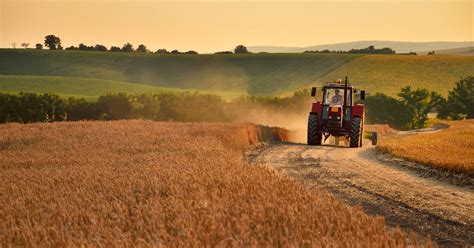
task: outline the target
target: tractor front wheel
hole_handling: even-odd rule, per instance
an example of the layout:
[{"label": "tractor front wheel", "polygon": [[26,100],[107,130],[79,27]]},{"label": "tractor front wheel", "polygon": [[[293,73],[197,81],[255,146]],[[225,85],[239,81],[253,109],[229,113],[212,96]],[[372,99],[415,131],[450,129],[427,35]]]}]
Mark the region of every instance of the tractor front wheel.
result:
[{"label": "tractor front wheel", "polygon": [[360,143],[361,140],[362,142],[362,133],[361,118],[355,117],[352,119],[352,123],[350,131],[350,147],[355,148],[355,147],[359,147]]},{"label": "tractor front wheel", "polygon": [[322,134],[319,129],[318,120],[318,116],[315,114],[310,114],[308,120],[307,139],[308,146],[309,145],[321,145],[322,139]]}]

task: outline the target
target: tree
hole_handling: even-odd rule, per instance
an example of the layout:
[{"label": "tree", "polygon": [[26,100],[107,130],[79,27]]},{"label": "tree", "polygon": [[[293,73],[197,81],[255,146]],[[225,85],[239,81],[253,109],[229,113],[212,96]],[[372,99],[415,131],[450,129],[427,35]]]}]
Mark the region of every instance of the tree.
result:
[{"label": "tree", "polygon": [[236,54],[242,54],[249,53],[249,52],[246,47],[242,45],[239,45],[235,47],[234,52]]},{"label": "tree", "polygon": [[368,96],[364,102],[366,109],[367,123],[388,124],[392,127],[398,129],[409,129],[411,125],[412,114],[410,109],[406,108],[402,102],[395,98],[386,95],[381,93],[377,93],[374,95]]},{"label": "tree", "polygon": [[116,46],[112,46],[109,51],[114,52],[120,52],[121,50],[121,48]]},{"label": "tree", "polygon": [[49,48],[51,50],[60,50],[62,49],[61,45],[61,41],[60,38],[54,35],[47,35],[46,37],[45,35],[45,40],[44,42],[45,46]]},{"label": "tree", "polygon": [[193,50],[191,50],[184,53],[187,54],[197,54],[199,53]]},{"label": "tree", "polygon": [[159,54],[169,54],[169,52],[165,49],[159,49],[154,53]]},{"label": "tree", "polygon": [[27,47],[31,44],[29,43],[24,42],[20,45],[26,48],[25,49],[27,49]]},{"label": "tree", "polygon": [[78,48],[73,46],[69,46],[71,47],[68,47],[64,50],[78,50]]},{"label": "tree", "polygon": [[216,52],[213,54],[234,54],[230,51],[221,51],[220,52]]},{"label": "tree", "polygon": [[39,43],[38,43],[35,45],[36,49],[40,49],[38,50],[43,49],[43,45]]},{"label": "tree", "polygon": [[433,92],[430,93],[427,89],[420,89],[412,90],[410,86],[408,86],[401,89],[401,91],[398,95],[401,99],[401,101],[405,106],[412,114],[411,122],[411,126],[410,128],[414,129],[419,128],[423,128],[426,121],[428,113],[434,108],[441,106],[444,99],[439,93]]},{"label": "tree", "polygon": [[132,52],[134,51],[133,46],[131,43],[128,43],[124,44],[124,45],[122,49],[122,52]]},{"label": "tree", "polygon": [[107,51],[107,49],[104,45],[96,44],[94,48],[95,51]]},{"label": "tree", "polygon": [[449,92],[447,101],[443,105],[440,109],[438,117],[443,118],[451,118],[455,120],[461,119],[465,118],[470,119],[474,118],[474,76],[469,76],[458,81],[452,91]]},{"label": "tree", "polygon": [[140,44],[137,49],[136,51],[142,53],[147,53],[148,51],[147,47],[145,45],[141,44]]},{"label": "tree", "polygon": [[181,52],[179,52],[179,51],[175,49],[176,50],[173,50],[169,53],[174,54],[181,54]]}]

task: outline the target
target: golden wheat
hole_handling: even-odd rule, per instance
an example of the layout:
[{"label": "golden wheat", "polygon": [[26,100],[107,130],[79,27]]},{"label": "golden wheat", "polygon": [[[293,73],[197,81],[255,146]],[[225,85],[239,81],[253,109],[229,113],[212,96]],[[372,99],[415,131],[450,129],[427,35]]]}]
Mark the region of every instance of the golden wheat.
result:
[{"label": "golden wheat", "polygon": [[420,133],[415,135],[401,136],[391,136],[392,138],[381,140],[378,149],[402,158],[439,168],[452,171],[474,174],[474,120],[466,120],[462,121],[456,121],[446,122],[449,127],[438,132],[430,133]]},{"label": "golden wheat", "polygon": [[13,245],[40,246],[226,246],[358,246],[393,247],[406,245],[406,237],[399,230],[392,233],[387,230],[382,217],[369,217],[359,208],[352,208],[319,191],[311,191],[297,182],[264,168],[247,164],[242,155],[242,151],[259,142],[258,128],[248,124],[193,124],[159,123],[147,121],[119,121],[115,122],[85,122],[19,125],[19,124],[0,125],[0,245],[5,246]]}]

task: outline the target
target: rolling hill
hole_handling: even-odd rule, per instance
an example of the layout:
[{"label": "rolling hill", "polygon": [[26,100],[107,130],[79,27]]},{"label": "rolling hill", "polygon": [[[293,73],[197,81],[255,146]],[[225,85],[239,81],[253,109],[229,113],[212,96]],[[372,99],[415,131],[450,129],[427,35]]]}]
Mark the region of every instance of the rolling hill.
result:
[{"label": "rolling hill", "polygon": [[348,75],[351,81],[359,87],[364,88],[372,92],[380,92],[391,95],[398,93],[401,87],[409,85],[416,88],[417,87],[436,91],[446,96],[448,92],[460,78],[465,76],[474,75],[474,57],[450,56],[420,56],[398,55],[368,55],[357,58],[346,64],[341,66],[317,80],[318,83],[329,81]]},{"label": "rolling hill", "polygon": [[179,90],[172,88],[168,88],[145,85],[130,83],[119,81],[108,80],[88,78],[64,77],[58,76],[41,76],[7,75],[0,75],[0,92],[14,93],[25,92],[48,93],[55,93],[63,97],[82,97],[88,99],[93,99],[98,97],[107,93],[116,93],[121,92],[134,93],[157,92],[175,92]]},{"label": "rolling hill", "polygon": [[268,46],[252,46],[248,49],[253,52],[285,53],[300,53],[307,50],[341,50],[346,51],[352,49],[358,49],[365,48],[371,45],[375,46],[377,48],[390,47],[398,53],[419,52],[448,49],[453,49],[474,46],[474,41],[466,42],[413,42],[391,41],[353,41],[355,42],[350,42],[318,45],[305,47],[290,47]]},{"label": "rolling hill", "polygon": [[165,55],[130,53],[109,53],[77,51],[18,50],[5,49],[0,51],[0,75],[60,76],[64,77],[101,79],[182,89],[193,89],[234,94],[272,95],[292,90],[313,81],[341,65],[346,63],[359,56],[357,55],[340,54],[336,55],[328,54],[263,54],[223,55]]},{"label": "rolling hill", "polygon": [[244,94],[259,95],[285,95],[294,90],[347,76],[358,86],[372,92],[380,92],[392,95],[396,94],[401,87],[408,85],[437,91],[445,95],[462,76],[474,75],[474,57],[439,55],[434,56],[382,55],[316,54],[280,54],[206,55],[160,55],[154,54],[66,51],[26,50],[0,49],[0,92],[45,92],[56,93],[66,96],[82,96],[88,98],[94,98],[107,92],[128,92],[133,93],[184,90],[218,94],[228,99]]}]

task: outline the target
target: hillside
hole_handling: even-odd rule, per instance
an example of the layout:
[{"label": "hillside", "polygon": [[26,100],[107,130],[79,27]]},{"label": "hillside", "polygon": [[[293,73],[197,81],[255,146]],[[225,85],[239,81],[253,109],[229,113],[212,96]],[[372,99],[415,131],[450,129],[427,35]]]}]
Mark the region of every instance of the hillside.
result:
[{"label": "hillside", "polygon": [[368,55],[357,58],[322,77],[316,81],[320,84],[326,81],[332,81],[337,78],[341,78],[348,74],[351,81],[360,88],[364,88],[370,92],[380,92],[392,95],[398,93],[401,87],[408,85],[433,90],[445,95],[451,90],[455,83],[462,77],[474,75],[474,57],[450,56],[420,56],[398,55]]},{"label": "hillside", "polygon": [[302,54],[255,54],[233,55],[166,55],[127,53],[109,53],[74,51],[18,50],[4,49],[0,51],[0,75],[24,75],[73,77],[102,79],[182,89],[191,88],[201,90],[238,94],[270,95],[292,90],[313,81],[337,67],[359,56],[358,55]]},{"label": "hillside", "polygon": [[[452,49],[437,50],[436,49],[435,54],[445,54],[450,55],[469,56],[474,56],[474,46],[470,46],[472,47],[467,47]],[[429,53],[427,52],[426,52],[424,53]]]},{"label": "hillside", "polygon": [[98,79],[54,76],[29,76],[7,75],[0,75],[0,92],[14,93],[25,92],[48,93],[55,93],[61,96],[66,97],[74,96],[75,97],[82,97],[88,99],[93,99],[98,97],[107,93],[112,93],[125,92],[129,93],[160,92],[175,92],[179,90],[172,88],[168,88],[137,84],[118,81]]},{"label": "hillside", "polygon": [[131,93],[179,90],[198,91],[218,94],[229,99],[243,94],[260,95],[277,95],[290,93],[297,89],[349,76],[350,80],[370,92],[380,92],[392,95],[396,94],[401,87],[408,85],[427,88],[446,94],[461,77],[474,75],[474,57],[453,56],[363,55],[335,54],[258,54],[232,55],[167,55],[124,53],[110,53],[75,51],[20,50],[0,49],[0,92],[45,92],[56,93],[66,96],[72,95],[93,98],[105,93],[123,91]]},{"label": "hillside", "polygon": [[288,53],[300,53],[307,50],[341,50],[346,51],[352,49],[358,49],[365,48],[372,45],[377,48],[390,47],[398,53],[419,52],[447,49],[453,49],[474,46],[474,42],[415,42],[390,41],[355,41],[353,42],[349,42],[311,46],[305,47],[290,47],[268,46],[252,46],[248,49],[253,52]]}]

